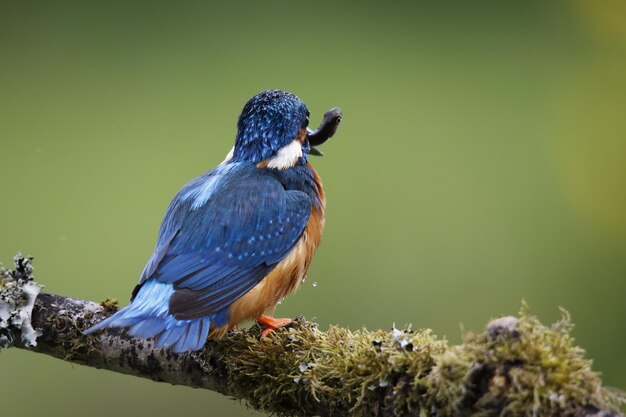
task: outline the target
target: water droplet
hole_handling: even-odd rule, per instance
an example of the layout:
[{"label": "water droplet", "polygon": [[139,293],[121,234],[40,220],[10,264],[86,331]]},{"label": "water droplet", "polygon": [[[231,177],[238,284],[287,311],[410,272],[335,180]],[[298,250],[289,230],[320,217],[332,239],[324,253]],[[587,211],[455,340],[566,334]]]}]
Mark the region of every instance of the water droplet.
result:
[{"label": "water droplet", "polygon": [[276,303],[279,305],[283,303],[285,299],[283,298],[282,298]]},{"label": "water droplet", "polygon": [[317,281],[313,281],[312,285],[313,287],[317,287],[318,286],[318,282]]}]

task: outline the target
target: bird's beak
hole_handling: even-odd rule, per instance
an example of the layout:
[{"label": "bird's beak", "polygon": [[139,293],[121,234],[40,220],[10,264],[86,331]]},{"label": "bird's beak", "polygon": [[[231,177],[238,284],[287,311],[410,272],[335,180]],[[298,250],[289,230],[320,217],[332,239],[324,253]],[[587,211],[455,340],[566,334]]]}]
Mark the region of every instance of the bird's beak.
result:
[{"label": "bird's beak", "polygon": [[310,146],[309,155],[322,156],[325,155],[315,147],[327,142],[326,141],[334,135],[342,119],[342,112],[340,108],[334,107],[325,113],[323,120],[316,130],[312,131],[307,128],[307,136]]},{"label": "bird's beak", "polygon": [[319,150],[318,149],[314,147],[310,147],[309,151],[309,155],[320,156],[324,156],[324,153]]}]

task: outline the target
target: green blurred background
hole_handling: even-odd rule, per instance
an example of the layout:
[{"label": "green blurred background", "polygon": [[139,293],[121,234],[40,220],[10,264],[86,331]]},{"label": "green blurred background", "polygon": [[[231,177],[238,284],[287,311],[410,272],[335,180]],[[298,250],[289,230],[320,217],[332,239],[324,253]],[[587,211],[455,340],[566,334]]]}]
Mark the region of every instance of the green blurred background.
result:
[{"label": "green blurred background", "polygon": [[[328,156],[313,161],[324,180],[329,200],[325,235],[304,287],[279,307],[278,315],[315,317],[323,329],[330,325],[389,329],[393,322],[428,328],[458,344],[462,327],[479,331],[491,316],[517,313],[523,298],[545,323],[559,318],[559,305],[570,310],[577,326],[574,334],[608,385],[626,389],[626,91],[626,5],[621,1],[433,2],[282,2],[239,1],[217,5],[206,2],[0,2],[0,259],[7,265],[17,250],[36,256],[36,275],[49,292],[97,300],[110,296],[125,302],[153,248],[160,220],[170,199],[182,184],[219,163],[233,144],[237,116],[248,98],[262,89],[277,88],[296,92],[310,107],[314,127],[328,108],[341,105],[345,118],[337,136],[322,148]],[[0,399],[5,414],[14,416],[211,415],[246,416],[256,413],[220,395],[89,369],[20,350],[0,352]]]}]

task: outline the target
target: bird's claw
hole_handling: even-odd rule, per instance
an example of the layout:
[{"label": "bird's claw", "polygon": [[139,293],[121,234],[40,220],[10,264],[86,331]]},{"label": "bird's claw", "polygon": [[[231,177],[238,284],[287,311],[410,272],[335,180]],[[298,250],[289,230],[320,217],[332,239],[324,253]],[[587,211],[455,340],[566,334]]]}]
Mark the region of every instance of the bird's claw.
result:
[{"label": "bird's claw", "polygon": [[274,318],[270,316],[266,315],[262,315],[258,318],[257,322],[265,327],[261,332],[261,338],[267,337],[273,331],[281,327],[287,326],[293,322],[293,320],[289,318]]}]

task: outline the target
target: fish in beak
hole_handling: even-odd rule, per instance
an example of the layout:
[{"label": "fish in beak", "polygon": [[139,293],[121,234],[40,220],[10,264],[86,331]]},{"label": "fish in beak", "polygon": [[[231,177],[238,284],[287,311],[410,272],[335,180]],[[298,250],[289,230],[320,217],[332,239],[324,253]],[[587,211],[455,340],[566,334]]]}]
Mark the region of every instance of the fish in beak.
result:
[{"label": "fish in beak", "polygon": [[342,119],[342,112],[340,108],[334,107],[325,113],[323,120],[316,130],[307,129],[307,136],[310,146],[309,155],[323,156],[324,154],[319,150],[316,147],[324,143],[334,135]]}]

